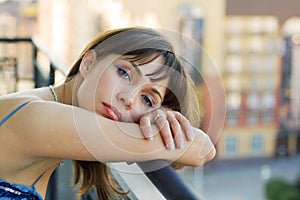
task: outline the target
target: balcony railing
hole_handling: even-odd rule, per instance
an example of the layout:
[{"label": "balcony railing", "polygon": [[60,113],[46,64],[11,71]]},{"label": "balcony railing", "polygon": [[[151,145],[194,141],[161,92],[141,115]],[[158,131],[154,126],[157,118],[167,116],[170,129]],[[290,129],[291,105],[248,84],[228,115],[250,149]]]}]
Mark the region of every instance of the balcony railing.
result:
[{"label": "balcony railing", "polygon": [[[112,170],[120,186],[126,191],[130,190],[130,194],[125,198],[133,200],[138,199],[177,199],[181,197],[181,199],[199,199],[181,179],[179,175],[170,167],[163,168],[154,172],[143,173],[141,165],[134,164],[130,167],[135,169],[135,174],[123,173],[122,170]],[[35,89],[36,88],[55,84],[55,79],[57,71],[64,76],[67,74],[68,68],[65,64],[56,59],[56,57],[39,41],[37,37],[29,37],[27,38],[0,38],[0,43],[28,43],[32,45],[33,80]],[[71,187],[69,183],[73,173],[72,164],[71,160],[66,160],[63,167],[59,167],[53,174],[49,183],[46,198],[46,200],[69,199],[76,199],[75,190]],[[11,58],[7,57],[0,60],[0,66],[3,66],[2,61],[6,63],[10,59],[16,63],[12,64],[10,63],[14,70],[13,75],[15,77],[14,81],[17,83],[20,79],[18,72],[18,58]],[[48,66],[42,66],[38,58],[39,53],[44,55],[48,60]],[[92,193],[89,199],[94,199]],[[5,69],[0,67],[0,72]],[[117,168],[119,169],[120,165]]]}]

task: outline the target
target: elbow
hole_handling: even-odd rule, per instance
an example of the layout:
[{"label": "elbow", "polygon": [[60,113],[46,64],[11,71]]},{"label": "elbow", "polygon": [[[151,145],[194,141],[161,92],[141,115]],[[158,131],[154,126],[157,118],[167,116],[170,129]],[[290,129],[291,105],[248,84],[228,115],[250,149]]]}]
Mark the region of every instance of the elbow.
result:
[{"label": "elbow", "polygon": [[206,135],[205,139],[204,137],[203,140],[203,144],[198,155],[199,155],[199,158],[197,163],[195,163],[196,167],[197,167],[201,166],[210,161],[214,159],[216,155],[216,149],[210,138]]},{"label": "elbow", "polygon": [[201,156],[198,160],[194,160],[197,161],[191,165],[194,167],[199,167],[210,161],[214,159],[216,155],[216,151],[215,147],[213,147],[207,152],[205,153],[207,154],[202,154]]},{"label": "elbow", "polygon": [[213,145],[208,153],[207,153],[206,157],[206,161],[204,162],[206,162],[210,161],[214,159],[216,155],[216,150],[214,146]]},{"label": "elbow", "polygon": [[175,161],[184,165],[188,165],[193,167],[197,167],[201,166],[215,158],[216,154],[216,150],[214,145],[209,136],[205,134],[201,131],[195,138],[193,142],[184,150],[184,153]]}]

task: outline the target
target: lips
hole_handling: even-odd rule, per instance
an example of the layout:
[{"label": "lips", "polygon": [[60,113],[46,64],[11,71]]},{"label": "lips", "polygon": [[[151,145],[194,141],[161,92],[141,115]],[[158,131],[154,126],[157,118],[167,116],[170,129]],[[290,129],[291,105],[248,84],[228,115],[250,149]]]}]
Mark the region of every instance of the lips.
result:
[{"label": "lips", "polygon": [[120,120],[122,116],[120,112],[114,107],[108,104],[104,103],[103,102],[104,108],[104,109],[108,118],[115,121],[120,121]]}]

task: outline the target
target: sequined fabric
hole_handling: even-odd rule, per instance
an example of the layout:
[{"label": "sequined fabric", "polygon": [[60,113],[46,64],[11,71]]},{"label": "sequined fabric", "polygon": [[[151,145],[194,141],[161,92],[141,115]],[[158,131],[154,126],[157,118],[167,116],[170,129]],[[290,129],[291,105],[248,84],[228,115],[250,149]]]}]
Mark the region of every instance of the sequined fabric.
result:
[{"label": "sequined fabric", "polygon": [[3,200],[44,200],[36,190],[34,186],[26,186],[15,184],[10,183],[2,180],[0,178],[0,199]]}]

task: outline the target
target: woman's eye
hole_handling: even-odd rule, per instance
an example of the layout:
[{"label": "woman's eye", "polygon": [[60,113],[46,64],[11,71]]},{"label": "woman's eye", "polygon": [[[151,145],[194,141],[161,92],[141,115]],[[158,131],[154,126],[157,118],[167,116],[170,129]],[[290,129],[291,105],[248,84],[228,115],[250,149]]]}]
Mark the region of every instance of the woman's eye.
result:
[{"label": "woman's eye", "polygon": [[149,97],[145,95],[141,95],[142,99],[147,106],[151,107],[155,106],[154,105],[152,98]]},{"label": "woman's eye", "polygon": [[117,71],[119,75],[125,79],[126,79],[130,80],[130,76],[128,72],[120,67],[117,66]]}]

